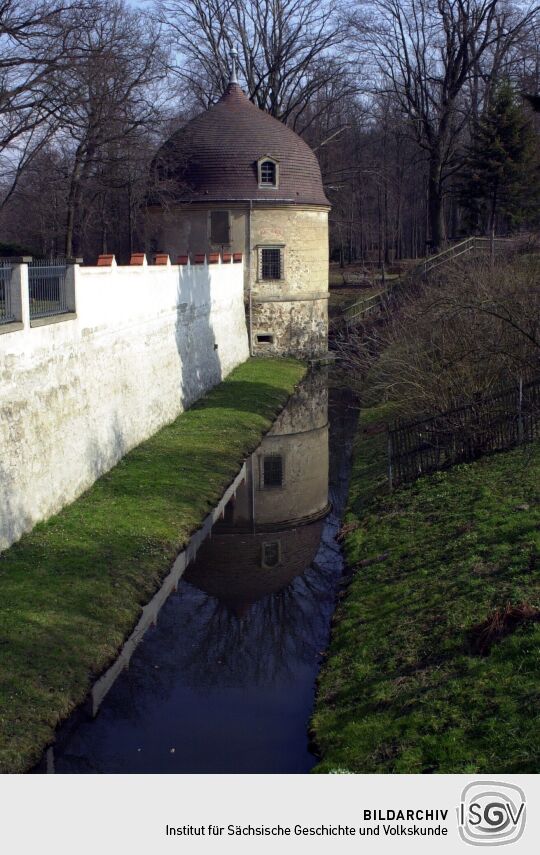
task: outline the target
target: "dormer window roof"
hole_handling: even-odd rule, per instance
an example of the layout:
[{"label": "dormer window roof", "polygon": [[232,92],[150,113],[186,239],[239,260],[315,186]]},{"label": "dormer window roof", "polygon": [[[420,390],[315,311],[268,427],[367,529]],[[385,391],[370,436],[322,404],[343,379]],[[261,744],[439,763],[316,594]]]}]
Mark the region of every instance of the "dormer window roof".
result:
[{"label": "dormer window roof", "polygon": [[277,188],[279,185],[279,164],[277,160],[269,156],[264,156],[258,160],[257,164],[258,178],[258,184],[260,189],[268,189]]}]

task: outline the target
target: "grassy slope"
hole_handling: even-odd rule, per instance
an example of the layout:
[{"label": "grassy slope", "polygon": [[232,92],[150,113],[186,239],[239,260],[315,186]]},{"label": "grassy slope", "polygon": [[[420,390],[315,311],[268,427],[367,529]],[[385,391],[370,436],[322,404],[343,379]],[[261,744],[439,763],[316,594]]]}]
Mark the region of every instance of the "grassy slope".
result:
[{"label": "grassy slope", "polygon": [[357,530],[350,531],[345,543],[349,566],[388,553],[388,559],[359,568],[338,612],[329,657],[321,676],[313,728],[324,758],[316,771],[342,769],[357,772],[523,773],[540,771],[540,623],[526,625],[493,646],[488,657],[471,655],[466,632],[506,602],[540,604],[540,444],[502,454],[423,479],[391,496],[383,492],[386,436],[364,432],[386,415],[383,407],[364,414],[357,443],[347,522]]},{"label": "grassy slope", "polygon": [[0,771],[23,771],[37,760],[57,725],[85,696],[93,679],[111,660],[178,553],[236,475],[244,458],[255,448],[303,374],[304,366],[292,360],[250,360],[177,420],[131,452],[83,496],[48,522],[39,525],[18,543],[0,555]]}]

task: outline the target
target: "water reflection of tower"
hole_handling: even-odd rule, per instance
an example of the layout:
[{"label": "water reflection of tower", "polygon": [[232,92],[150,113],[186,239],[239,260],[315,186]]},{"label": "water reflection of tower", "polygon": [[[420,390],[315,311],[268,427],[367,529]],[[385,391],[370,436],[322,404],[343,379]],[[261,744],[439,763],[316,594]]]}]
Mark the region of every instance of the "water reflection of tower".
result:
[{"label": "water reflection of tower", "polygon": [[223,602],[239,614],[243,614],[252,603],[282,589],[310,566],[318,549],[325,517],[328,512],[328,396],[326,373],[320,372],[312,375],[303,383],[248,462],[246,480],[226,509],[224,519],[215,525],[211,537],[202,547],[195,563],[188,567],[184,579]]}]

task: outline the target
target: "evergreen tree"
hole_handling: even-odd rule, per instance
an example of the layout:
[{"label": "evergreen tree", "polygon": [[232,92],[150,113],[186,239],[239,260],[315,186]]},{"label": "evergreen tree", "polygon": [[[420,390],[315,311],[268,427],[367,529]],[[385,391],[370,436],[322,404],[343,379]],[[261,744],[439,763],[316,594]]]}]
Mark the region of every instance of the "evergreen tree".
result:
[{"label": "evergreen tree", "polygon": [[504,83],[497,90],[490,106],[476,127],[467,151],[460,187],[460,202],[467,212],[470,227],[494,234],[503,225],[510,228],[538,216],[540,192],[540,176],[537,137],[531,123],[525,114],[510,84]]}]

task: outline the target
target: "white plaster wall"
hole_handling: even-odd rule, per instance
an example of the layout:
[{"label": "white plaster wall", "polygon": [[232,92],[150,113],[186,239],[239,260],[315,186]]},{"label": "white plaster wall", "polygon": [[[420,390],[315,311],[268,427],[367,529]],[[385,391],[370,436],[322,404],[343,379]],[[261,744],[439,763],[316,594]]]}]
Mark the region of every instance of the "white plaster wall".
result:
[{"label": "white plaster wall", "polygon": [[215,264],[190,267],[173,266],[81,268],[75,270],[76,319],[30,328],[28,320],[26,267],[21,267],[25,328],[0,336],[0,549],[6,548],[39,521],[47,518],[77,497],[133,447],[152,435],[249,356],[243,297],[243,264]]}]

